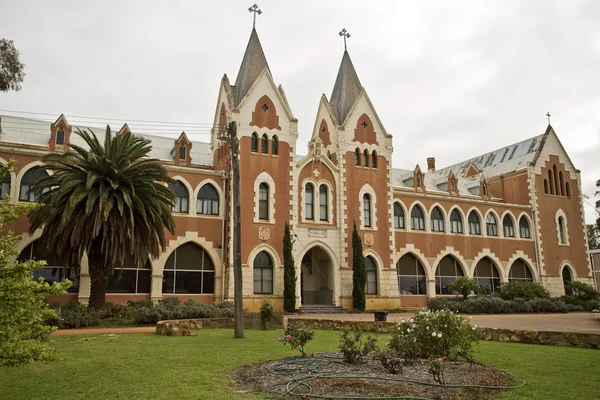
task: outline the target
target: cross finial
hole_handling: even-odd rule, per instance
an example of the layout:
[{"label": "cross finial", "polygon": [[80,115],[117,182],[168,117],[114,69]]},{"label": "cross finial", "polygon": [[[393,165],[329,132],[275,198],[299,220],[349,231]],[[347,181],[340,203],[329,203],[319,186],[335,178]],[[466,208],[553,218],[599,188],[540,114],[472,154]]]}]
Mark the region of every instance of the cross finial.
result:
[{"label": "cross finial", "polygon": [[257,4],[255,4],[249,8],[248,9],[249,12],[254,13],[253,24],[253,29],[255,26],[256,21],[256,17],[257,13],[258,15],[262,14],[262,10],[259,9]]},{"label": "cross finial", "polygon": [[548,125],[550,125],[550,119],[551,115],[548,111],[546,115],[548,119]]},{"label": "cross finial", "polygon": [[338,32],[340,33],[338,34],[344,38],[344,46],[345,50],[347,50],[347,46],[346,39],[350,37],[351,36],[345,28],[343,28],[342,31]]}]

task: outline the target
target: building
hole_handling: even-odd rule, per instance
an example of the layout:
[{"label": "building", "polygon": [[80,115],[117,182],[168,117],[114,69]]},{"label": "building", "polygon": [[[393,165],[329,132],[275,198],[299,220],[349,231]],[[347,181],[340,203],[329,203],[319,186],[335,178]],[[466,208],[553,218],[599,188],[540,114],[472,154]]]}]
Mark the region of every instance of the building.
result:
[{"label": "building", "polygon": [[[358,77],[348,51],[344,51],[331,97],[321,96],[307,155],[297,156],[298,125],[282,86],[275,84],[257,33],[253,29],[234,84],[224,74],[219,88],[210,143],[192,142],[184,133],[176,140],[152,136],[153,156],[161,160],[177,183],[173,188],[177,198],[173,212],[177,232],[169,237],[169,250],[143,268],[118,269],[109,284],[107,300],[118,303],[138,299],[159,299],[170,296],[207,302],[233,300],[231,170],[229,144],[221,139],[226,125],[235,120],[240,138],[242,255],[245,307],[255,311],[266,298],[279,309],[283,308],[283,224],[289,221],[294,237],[294,255],[297,272],[297,305],[328,304],[352,308],[352,231],[355,224],[362,240],[367,271],[367,309],[424,307],[428,297],[451,295],[447,284],[461,276],[475,277],[489,292],[496,292],[502,283],[517,280],[540,282],[554,295],[564,294],[567,281],[593,282],[585,231],[579,174],[551,126],[541,134],[451,166],[437,168],[434,158],[428,158],[426,168],[397,169],[392,167],[392,136],[385,128]],[[0,161],[17,160],[16,172],[2,182],[2,194],[10,196],[12,202],[36,200],[27,190],[40,174],[29,171],[47,152],[61,152],[80,140],[63,114],[53,124],[6,116],[0,120]],[[21,259],[35,258],[49,260],[44,274],[51,279],[65,279],[64,270],[36,244],[41,232],[23,235]],[[82,260],[79,272],[73,272],[74,292],[55,300],[88,302],[90,282],[86,259]],[[16,232],[27,232],[27,220],[23,217],[12,226]]]}]

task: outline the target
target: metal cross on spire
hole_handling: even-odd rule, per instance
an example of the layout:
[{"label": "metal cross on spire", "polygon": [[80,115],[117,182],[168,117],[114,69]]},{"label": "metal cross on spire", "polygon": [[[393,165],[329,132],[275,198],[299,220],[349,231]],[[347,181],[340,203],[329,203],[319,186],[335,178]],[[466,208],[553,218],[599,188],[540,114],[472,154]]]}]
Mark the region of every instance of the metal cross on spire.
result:
[{"label": "metal cross on spire", "polygon": [[255,28],[256,18],[257,13],[258,15],[262,14],[262,10],[259,9],[257,4],[255,4],[249,8],[248,9],[249,12],[254,13],[253,24],[253,28]]},{"label": "metal cross on spire", "polygon": [[347,46],[346,39],[350,37],[351,36],[345,28],[343,28],[339,33],[340,36],[343,36],[344,40],[344,45],[345,51],[347,50]]},{"label": "metal cross on spire", "polygon": [[551,115],[548,111],[546,115],[548,119],[548,125],[550,125],[550,119]]}]

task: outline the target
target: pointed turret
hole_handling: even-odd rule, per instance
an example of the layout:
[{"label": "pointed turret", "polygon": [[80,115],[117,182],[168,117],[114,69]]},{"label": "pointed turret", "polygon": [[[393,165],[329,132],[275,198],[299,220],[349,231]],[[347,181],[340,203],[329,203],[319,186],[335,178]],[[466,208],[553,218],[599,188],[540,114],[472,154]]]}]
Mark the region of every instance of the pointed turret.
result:
[{"label": "pointed turret", "polygon": [[342,125],[349,111],[359,95],[362,89],[362,87],[357,74],[350,58],[349,53],[345,50],[343,56],[342,61],[339,69],[333,90],[329,102],[336,116],[339,125]]},{"label": "pointed turret", "polygon": [[238,106],[253,84],[258,77],[265,68],[270,71],[268,64],[259,39],[256,31],[253,27],[250,37],[241,65],[235,82],[235,106]]}]

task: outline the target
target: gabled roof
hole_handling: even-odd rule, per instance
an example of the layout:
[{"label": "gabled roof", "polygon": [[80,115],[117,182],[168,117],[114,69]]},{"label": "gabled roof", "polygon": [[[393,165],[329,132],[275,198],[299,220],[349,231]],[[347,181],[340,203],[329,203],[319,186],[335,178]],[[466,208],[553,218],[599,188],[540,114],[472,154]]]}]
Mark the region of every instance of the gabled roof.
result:
[{"label": "gabled roof", "polygon": [[362,87],[355,69],[353,65],[348,52],[344,51],[343,57],[329,102],[337,118],[338,123],[342,125],[352,106],[358,97],[362,89]]},{"label": "gabled roof", "polygon": [[265,68],[270,71],[266,58],[256,31],[253,27],[249,40],[237,77],[235,83],[235,88],[234,95],[236,108],[240,103],[258,77]]},{"label": "gabled roof", "polygon": [[448,175],[452,170],[456,176],[460,177],[464,176],[471,163],[481,171],[485,171],[487,178],[489,178],[516,171],[520,169],[526,168],[529,163],[533,161],[542,142],[543,134],[482,155],[441,169],[435,173]]}]

